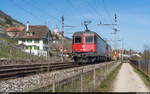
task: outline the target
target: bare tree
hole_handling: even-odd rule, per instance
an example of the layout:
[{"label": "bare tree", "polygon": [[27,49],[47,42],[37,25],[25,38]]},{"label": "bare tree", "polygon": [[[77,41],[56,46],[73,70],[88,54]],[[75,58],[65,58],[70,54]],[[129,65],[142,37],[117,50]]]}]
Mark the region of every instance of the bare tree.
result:
[{"label": "bare tree", "polygon": [[149,60],[150,58],[150,47],[148,45],[144,45],[144,51],[142,55],[142,59],[147,60]]}]

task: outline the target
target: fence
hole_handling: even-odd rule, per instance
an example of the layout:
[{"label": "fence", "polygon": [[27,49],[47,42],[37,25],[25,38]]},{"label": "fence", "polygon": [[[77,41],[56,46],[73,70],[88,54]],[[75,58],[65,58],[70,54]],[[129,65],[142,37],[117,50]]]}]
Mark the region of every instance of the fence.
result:
[{"label": "fence", "polygon": [[[50,83],[53,83],[49,86],[36,90],[33,91],[42,91],[59,92],[93,92],[97,90],[98,90],[99,87],[102,80],[104,80],[105,77],[119,65],[122,63],[118,62],[111,62],[112,63],[108,62],[109,63],[101,64],[92,65],[88,67],[83,67],[76,70],[74,70],[74,72],[69,73],[63,72],[60,74],[54,73],[52,77],[52,82]],[[67,75],[69,77],[69,75],[72,75],[74,76],[70,76],[70,78],[65,79],[62,78],[66,78]],[[75,73],[78,71],[80,71],[80,73]],[[64,79],[61,81],[60,80],[60,79]],[[73,75],[74,74],[75,74],[77,75]]]},{"label": "fence", "polygon": [[150,77],[150,60],[139,60],[137,61],[133,60],[129,60],[131,61],[131,65],[132,64],[138,69],[144,73],[146,75]]}]

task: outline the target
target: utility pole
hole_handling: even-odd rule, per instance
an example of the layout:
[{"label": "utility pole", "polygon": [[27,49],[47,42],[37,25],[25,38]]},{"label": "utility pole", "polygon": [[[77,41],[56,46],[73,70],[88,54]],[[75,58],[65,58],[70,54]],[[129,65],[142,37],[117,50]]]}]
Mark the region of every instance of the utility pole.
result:
[{"label": "utility pole", "polygon": [[55,86],[56,88],[55,84],[55,80],[56,76],[55,78],[56,74],[54,73],[53,72],[53,77],[52,82],[53,80],[52,85],[52,92],[55,92]]},{"label": "utility pole", "polygon": [[63,37],[64,39],[64,16],[62,16],[62,56],[61,54],[62,58],[62,63],[64,60],[63,56],[64,52],[64,48],[63,45],[64,47],[63,41],[64,43]]},{"label": "utility pole", "polygon": [[49,50],[50,52],[49,47],[50,49],[49,42],[49,36],[50,30],[48,33],[48,41],[47,39],[48,44],[48,48],[47,51],[48,49],[47,56],[49,60]]},{"label": "utility pole", "polygon": [[85,68],[82,68],[82,72],[80,76],[80,81],[81,79],[80,87],[82,93],[83,91],[83,69]]},{"label": "utility pole", "polygon": [[115,40],[114,45],[115,43],[114,47],[115,46],[114,48],[116,49],[117,48],[116,45],[117,45],[116,40],[117,40],[116,37],[118,29],[117,28],[117,14],[115,13],[114,17],[115,15],[114,20],[114,24],[103,24],[101,23],[96,25],[101,26],[113,26],[113,28],[112,28],[114,31],[113,35],[114,33],[115,35]]},{"label": "utility pole", "polygon": [[50,36],[50,30],[48,33],[48,54],[47,52],[48,56],[48,60],[50,60],[50,44],[51,40],[49,34]]},{"label": "utility pole", "polygon": [[62,35],[64,38],[64,16],[62,16]]},{"label": "utility pole", "polygon": [[[117,28],[117,14],[115,12],[114,19],[114,24],[103,24],[101,23],[96,25],[101,26],[113,26],[113,28],[112,28],[114,31],[113,35],[114,33],[114,50],[118,50],[117,49],[117,34],[119,30]],[[115,52],[116,52],[117,51],[115,51]]]},{"label": "utility pole", "polygon": [[123,47],[123,38],[122,40],[122,51],[121,60],[123,63],[123,56],[124,52]]},{"label": "utility pole", "polygon": [[[50,45],[49,44],[50,38],[49,33],[50,35],[50,30],[48,33],[47,42],[48,46],[47,51],[47,60],[49,60],[50,54],[49,56],[50,50]],[[47,20],[45,23],[45,24],[48,28],[49,23]]]},{"label": "utility pole", "polygon": [[115,36],[115,40],[114,49],[117,50],[117,31],[118,33],[117,24],[117,14],[115,12],[115,19],[114,20],[116,25],[114,27],[114,32],[115,30],[114,34]]},{"label": "utility pole", "polygon": [[64,54],[64,27],[74,28],[79,26],[76,26],[64,25],[64,16],[61,17],[62,23],[62,35],[61,39],[62,49],[61,58],[62,56],[62,63],[64,60],[63,56]]},{"label": "utility pole", "polygon": [[93,74],[93,78],[94,88],[95,90],[96,84],[95,86],[96,80],[96,71],[95,66],[94,64]]}]

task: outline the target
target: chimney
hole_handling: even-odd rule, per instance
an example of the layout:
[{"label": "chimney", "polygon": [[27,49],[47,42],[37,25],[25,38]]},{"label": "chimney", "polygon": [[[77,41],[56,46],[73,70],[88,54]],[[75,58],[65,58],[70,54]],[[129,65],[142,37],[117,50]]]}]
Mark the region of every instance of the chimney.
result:
[{"label": "chimney", "polygon": [[27,21],[26,26],[26,32],[30,31],[29,30],[29,21]]}]

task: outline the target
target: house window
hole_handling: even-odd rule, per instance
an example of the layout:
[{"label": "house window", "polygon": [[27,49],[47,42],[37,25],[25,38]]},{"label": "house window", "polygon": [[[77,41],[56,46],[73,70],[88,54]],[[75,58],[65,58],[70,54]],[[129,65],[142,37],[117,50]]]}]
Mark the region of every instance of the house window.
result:
[{"label": "house window", "polygon": [[25,40],[22,40],[22,42],[25,42]]},{"label": "house window", "polygon": [[30,36],[30,32],[27,32],[27,36]]},{"label": "house window", "polygon": [[32,36],[32,33],[31,32],[27,32],[27,36]]},{"label": "house window", "polygon": [[48,50],[48,47],[43,47],[43,50]]},{"label": "house window", "polygon": [[34,40],[34,43],[39,43],[39,40]]},{"label": "house window", "polygon": [[27,42],[32,43],[32,40],[27,40]]},{"label": "house window", "polygon": [[26,49],[31,50],[32,48],[32,46],[26,46]]},{"label": "house window", "polygon": [[26,50],[27,49],[30,47],[26,46]]},{"label": "house window", "polygon": [[32,49],[32,46],[29,46],[29,49]]},{"label": "house window", "polygon": [[37,46],[34,46],[34,50],[37,50]]},{"label": "house window", "polygon": [[39,46],[34,46],[35,51],[36,50],[39,50]]}]

